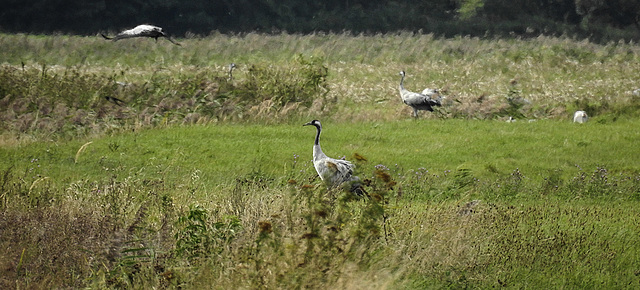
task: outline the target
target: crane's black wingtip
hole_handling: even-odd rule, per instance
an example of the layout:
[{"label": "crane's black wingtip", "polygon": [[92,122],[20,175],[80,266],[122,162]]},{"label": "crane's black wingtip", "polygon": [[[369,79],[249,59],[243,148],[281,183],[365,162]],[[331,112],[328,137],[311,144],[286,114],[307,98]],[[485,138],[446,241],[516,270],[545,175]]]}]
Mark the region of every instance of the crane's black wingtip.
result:
[{"label": "crane's black wingtip", "polygon": [[121,106],[126,105],[126,102],[118,98],[109,96],[105,96],[104,98],[108,101],[114,103],[116,105]]}]

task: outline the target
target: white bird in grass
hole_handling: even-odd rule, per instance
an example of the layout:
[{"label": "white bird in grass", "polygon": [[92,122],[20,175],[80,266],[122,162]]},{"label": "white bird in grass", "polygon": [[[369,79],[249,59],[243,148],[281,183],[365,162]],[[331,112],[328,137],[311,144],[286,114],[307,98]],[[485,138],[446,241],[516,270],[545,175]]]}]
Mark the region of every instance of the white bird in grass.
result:
[{"label": "white bird in grass", "polygon": [[158,37],[164,37],[172,43],[179,46],[182,44],[177,43],[163,32],[162,28],[153,25],[143,24],[144,25],[139,25],[134,28],[124,31],[120,33],[113,37],[109,37],[101,33],[101,36],[106,39],[116,41],[122,39],[132,38],[137,37],[148,37],[153,38],[157,41]]},{"label": "white bird in grass", "polygon": [[331,158],[324,154],[319,144],[319,140],[322,129],[321,123],[317,119],[302,125],[305,126],[311,125],[317,127],[317,132],[313,149],[313,164],[320,178],[326,183],[329,188],[334,188],[340,186],[344,183],[348,183],[350,186],[346,189],[359,195],[363,195],[366,194],[360,183],[360,179],[356,176],[352,175],[355,165],[348,161],[344,160]]},{"label": "white bird in grass", "polygon": [[414,117],[418,118],[418,110],[434,111],[433,106],[442,106],[442,96],[440,96],[436,99],[431,98],[439,92],[435,89],[431,89],[427,88],[420,93],[412,92],[405,89],[403,83],[405,76],[405,71],[401,71],[400,74],[402,78],[399,87],[400,94],[403,102],[412,108]]},{"label": "white bird in grass", "polygon": [[579,123],[583,123],[587,122],[588,118],[588,116],[586,112],[584,111],[577,111],[574,113],[573,122]]},{"label": "white bird in grass", "polygon": [[229,67],[228,74],[228,81],[232,81],[233,75],[232,77],[232,73],[233,69],[237,66],[236,65],[235,63],[230,63],[228,67]]}]

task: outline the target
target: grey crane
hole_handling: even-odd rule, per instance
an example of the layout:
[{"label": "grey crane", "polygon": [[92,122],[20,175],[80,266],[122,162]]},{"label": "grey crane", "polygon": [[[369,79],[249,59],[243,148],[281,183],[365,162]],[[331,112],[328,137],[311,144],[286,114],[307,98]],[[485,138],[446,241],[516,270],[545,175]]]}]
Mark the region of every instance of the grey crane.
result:
[{"label": "grey crane", "polygon": [[405,89],[403,84],[404,80],[406,74],[405,71],[400,71],[401,79],[399,87],[400,95],[404,103],[412,108],[414,117],[418,118],[418,110],[434,111],[433,106],[442,106],[442,96],[440,96],[436,99],[431,98],[439,92],[435,89],[426,89],[421,93],[412,92]]},{"label": "grey crane", "polygon": [[125,30],[119,33],[113,37],[109,37],[101,33],[101,36],[106,39],[116,41],[122,39],[132,38],[137,37],[148,37],[153,38],[157,41],[158,37],[164,37],[172,43],[180,46],[181,44],[176,42],[163,32],[162,28],[155,26],[146,24],[142,24],[135,27],[131,29]]},{"label": "grey crane", "polygon": [[343,186],[348,190],[362,196],[366,194],[362,186],[358,177],[353,175],[353,170],[355,169],[355,165],[346,160],[331,158],[324,154],[320,146],[319,141],[320,135],[322,130],[322,126],[319,120],[314,120],[303,125],[304,126],[316,126],[317,132],[313,149],[313,164],[320,178],[326,183],[329,188],[335,188],[346,183],[349,187]]},{"label": "grey crane", "polygon": [[230,63],[228,67],[229,67],[228,74],[228,81],[232,81],[233,75],[232,77],[232,72],[235,67],[236,69],[236,64],[234,63]]}]

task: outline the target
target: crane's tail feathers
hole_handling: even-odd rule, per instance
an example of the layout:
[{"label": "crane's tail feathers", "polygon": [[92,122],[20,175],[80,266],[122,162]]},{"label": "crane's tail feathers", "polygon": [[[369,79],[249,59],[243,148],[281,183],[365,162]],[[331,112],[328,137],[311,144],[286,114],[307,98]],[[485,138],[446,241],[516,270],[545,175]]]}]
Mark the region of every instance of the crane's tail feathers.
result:
[{"label": "crane's tail feathers", "polygon": [[365,197],[369,197],[369,196],[368,192],[364,189],[362,182],[361,183],[359,179],[356,179],[351,181],[349,186],[348,189],[350,192],[355,194],[360,197],[367,196]]},{"label": "crane's tail feathers", "polygon": [[353,194],[354,193],[360,197],[365,197],[363,196],[369,197],[369,195],[368,193],[361,184],[357,184],[356,186],[352,185],[352,189],[350,190]]}]

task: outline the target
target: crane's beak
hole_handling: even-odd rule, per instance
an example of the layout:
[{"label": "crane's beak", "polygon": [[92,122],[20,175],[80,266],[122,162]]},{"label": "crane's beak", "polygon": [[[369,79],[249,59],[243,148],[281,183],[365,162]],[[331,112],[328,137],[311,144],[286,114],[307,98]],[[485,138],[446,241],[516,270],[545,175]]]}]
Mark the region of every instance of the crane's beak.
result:
[{"label": "crane's beak", "polygon": [[303,126],[312,125],[312,123],[310,122],[303,124]]}]

